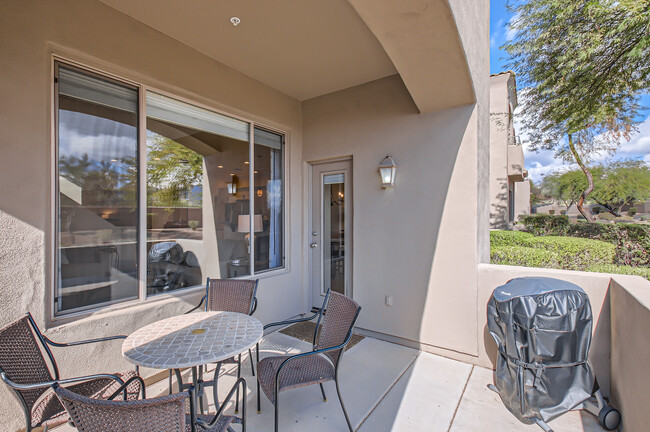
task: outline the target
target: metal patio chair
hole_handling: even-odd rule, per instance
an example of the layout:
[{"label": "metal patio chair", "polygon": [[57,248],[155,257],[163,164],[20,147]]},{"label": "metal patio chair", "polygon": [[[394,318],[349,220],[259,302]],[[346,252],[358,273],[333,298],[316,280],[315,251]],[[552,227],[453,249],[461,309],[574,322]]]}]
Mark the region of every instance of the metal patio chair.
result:
[{"label": "metal patio chair", "polygon": [[[208,278],[206,285],[206,293],[202,298],[198,305],[186,312],[190,313],[200,308],[205,301],[205,311],[226,311],[252,315],[257,308],[257,302],[256,293],[258,284],[258,280],[235,280],[213,279]],[[233,357],[217,363],[212,384],[215,404],[218,407],[217,381],[222,364],[237,364],[237,378],[241,378],[241,353],[237,358]],[[175,373],[181,390],[187,387],[189,384],[183,385],[180,371],[176,370]],[[255,372],[252,353],[249,348],[249,355],[252,375],[255,376]],[[238,413],[239,409],[238,403],[239,399],[237,394],[235,412]],[[199,379],[202,379],[203,369],[202,366],[199,370]],[[171,392],[171,371],[170,373],[170,394]]]},{"label": "metal patio chair", "polygon": [[[150,399],[129,401],[99,400],[80,395],[57,385],[54,386],[54,392],[67,411],[74,426],[81,432],[142,432],[146,431],[167,432],[194,432],[198,431],[215,432],[222,432],[230,429],[231,424],[242,424],[242,432],[246,431],[245,416],[245,400],[242,401],[242,418],[223,414],[226,404],[232,397],[236,389],[243,385],[243,395],[246,394],[246,381],[242,378],[235,383],[221,409],[214,415],[197,415],[195,409],[195,399],[194,388],[190,387],[188,391]],[[186,399],[189,399],[190,413],[185,412]]]},{"label": "metal patio chair", "polygon": [[[97,374],[72,378],[61,379],[56,361],[49,347],[69,347],[92,343],[126,338],[126,336],[116,336],[66,343],[56,343],[42,334],[31,315],[27,312],[26,316],[8,325],[0,330],[0,378],[11,387],[22,406],[26,421],[26,432],[31,431],[33,427],[42,426],[46,429],[64,422],[68,419],[64,409],[52,392],[47,391],[55,382],[62,385],[77,383],[68,387],[76,392],[97,398],[120,397],[124,399],[136,399],[140,390],[144,393],[141,380],[131,379],[138,376],[132,371],[110,374]],[[51,368],[44,358],[43,351],[47,354]],[[128,381],[129,385],[122,389],[122,385]]]},{"label": "metal patio chair", "polygon": [[[318,316],[313,338],[313,351],[289,356],[272,356],[259,360],[259,343],[256,348],[257,362],[257,411],[261,413],[260,387],[270,401],[274,404],[275,414],[274,431],[278,432],[278,393],[285,390],[319,383],[324,402],[327,400],[323,386],[324,382],[331,381],[335,382],[337,393],[349,430],[353,432],[353,428],[341,397],[338,380],[338,372],[341,358],[352,336],[352,331],[361,309],[357,303],[341,294],[328,291],[321,308],[317,313],[310,317],[269,324],[265,328],[312,320]],[[322,327],[319,334],[319,325],[323,317]]]}]

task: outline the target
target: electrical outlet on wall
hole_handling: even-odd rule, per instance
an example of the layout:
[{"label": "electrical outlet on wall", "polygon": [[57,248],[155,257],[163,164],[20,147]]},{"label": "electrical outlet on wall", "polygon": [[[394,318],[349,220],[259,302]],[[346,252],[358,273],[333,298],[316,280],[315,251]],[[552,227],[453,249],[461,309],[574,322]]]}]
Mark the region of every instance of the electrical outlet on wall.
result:
[{"label": "electrical outlet on wall", "polygon": [[385,302],[386,306],[391,307],[393,304],[393,297],[391,296],[386,296],[385,298]]}]

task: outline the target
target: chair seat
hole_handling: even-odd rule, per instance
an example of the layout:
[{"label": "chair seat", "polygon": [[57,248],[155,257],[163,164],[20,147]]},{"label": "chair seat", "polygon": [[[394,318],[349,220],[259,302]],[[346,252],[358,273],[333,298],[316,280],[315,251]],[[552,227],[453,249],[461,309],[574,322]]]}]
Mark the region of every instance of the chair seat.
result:
[{"label": "chair seat", "polygon": [[[202,429],[199,425],[196,429],[197,431],[212,432],[221,432],[226,431],[229,426],[233,423],[241,423],[241,419],[236,417],[232,416],[223,415],[212,428]],[[191,432],[191,418],[189,414],[186,414],[186,432]],[[210,415],[197,415],[197,419],[203,420],[207,423],[214,417]]]},{"label": "chair seat", "polygon": [[[334,380],[335,374],[335,369],[330,360],[319,354],[296,358],[283,367],[280,377],[278,387],[280,391],[324,382]],[[263,358],[258,364],[258,377],[261,387],[265,394],[272,403],[275,403],[275,376],[277,371],[280,366],[289,356],[274,356]]]},{"label": "chair seat", "polygon": [[[48,391],[35,405],[32,411],[32,425],[36,426],[41,425],[46,425],[52,427],[66,422],[69,417],[59,400],[53,392]],[[94,398],[106,399],[116,391],[120,386],[115,380],[107,378],[100,378],[65,387],[78,394]],[[137,400],[140,387],[139,382],[133,382],[127,388],[127,400]],[[135,376],[135,371],[126,371],[115,374],[125,381]],[[114,400],[123,400],[123,395],[118,395]]]}]

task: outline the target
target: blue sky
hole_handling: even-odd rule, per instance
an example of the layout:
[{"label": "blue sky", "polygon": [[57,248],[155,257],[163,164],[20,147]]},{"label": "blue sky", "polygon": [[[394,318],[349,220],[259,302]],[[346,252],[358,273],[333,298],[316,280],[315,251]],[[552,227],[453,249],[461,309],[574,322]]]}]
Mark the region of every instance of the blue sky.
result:
[{"label": "blue sky", "polygon": [[[507,54],[499,48],[507,41],[514,37],[514,32],[507,27],[513,16],[506,10],[506,0],[491,0],[490,35],[490,70],[492,74],[507,70],[506,63]],[[650,108],[641,112],[639,132],[632,136],[631,140],[621,145],[613,159],[642,159],[650,164]],[[534,182],[538,182],[546,175],[556,170],[573,168],[560,160],[554,159],[553,152],[545,151],[535,153],[528,150],[523,139],[525,158],[525,165],[529,172],[530,177]],[[650,107],[650,95],[645,95],[641,101],[642,106]],[[516,111],[515,120],[516,133],[525,138],[525,130],[517,129]],[[596,163],[607,161],[607,155],[601,155],[595,158]]]}]

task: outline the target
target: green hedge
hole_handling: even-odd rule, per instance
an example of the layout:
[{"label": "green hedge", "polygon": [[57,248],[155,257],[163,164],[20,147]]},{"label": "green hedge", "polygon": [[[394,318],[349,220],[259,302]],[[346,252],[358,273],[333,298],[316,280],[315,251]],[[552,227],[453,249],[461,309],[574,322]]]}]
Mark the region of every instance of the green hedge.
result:
[{"label": "green hedge", "polygon": [[549,251],[557,252],[562,258],[561,269],[582,270],[590,266],[601,264],[610,264],[614,263],[616,251],[616,246],[606,242],[581,238],[548,236],[550,237],[537,237],[530,241],[531,247],[543,248]]},{"label": "green hedge", "polygon": [[602,265],[597,265],[587,268],[587,271],[594,272],[607,273],[620,274],[635,275],[643,277],[650,280],[650,268],[646,267],[642,267],[622,266],[611,264],[607,265],[601,264]]},{"label": "green hedge", "polygon": [[576,270],[583,270],[590,266],[614,263],[616,247],[608,242],[580,238],[551,236],[547,237],[536,237],[528,233],[512,231],[491,231],[491,261],[495,264],[517,265],[532,267],[543,267]]},{"label": "green hedge", "polygon": [[616,255],[615,262],[620,265],[636,266],[650,266],[650,225],[626,223],[590,223],[582,222],[570,223],[566,216],[555,216],[543,214],[524,216],[520,220],[526,227],[527,232],[540,236],[566,236],[596,240],[608,242],[616,246]]},{"label": "green hedge", "polygon": [[530,233],[521,231],[506,231],[496,230],[494,231],[490,231],[490,242],[491,246],[513,246],[517,245],[522,246],[528,246],[529,244],[528,240],[535,237]]},{"label": "green hedge", "polygon": [[517,246],[493,246],[490,253],[492,264],[510,265],[519,266],[545,268],[561,268],[562,258],[558,253],[542,249],[537,249],[529,247]]},{"label": "green hedge", "polygon": [[537,236],[550,235],[562,235],[566,233],[570,225],[570,222],[568,216],[564,215],[532,214],[532,215],[523,216],[519,218],[519,222],[523,223],[526,227],[527,231]]}]

